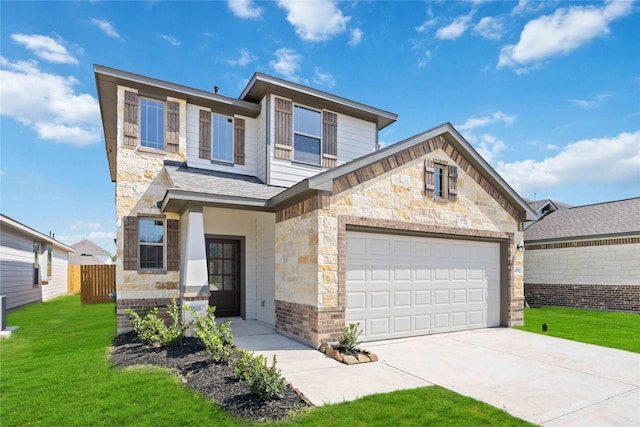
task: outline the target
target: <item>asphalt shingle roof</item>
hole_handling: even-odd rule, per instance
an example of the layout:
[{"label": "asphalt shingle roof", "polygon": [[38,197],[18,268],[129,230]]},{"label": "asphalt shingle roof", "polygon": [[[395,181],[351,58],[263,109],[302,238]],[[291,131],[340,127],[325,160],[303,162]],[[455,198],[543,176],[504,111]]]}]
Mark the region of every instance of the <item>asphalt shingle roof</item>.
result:
[{"label": "asphalt shingle roof", "polygon": [[235,174],[217,171],[212,171],[186,167],[184,164],[178,165],[165,164],[165,168],[168,174],[174,188],[192,192],[218,195],[267,200],[287,189],[286,188],[266,185],[256,177]]},{"label": "asphalt shingle roof", "polygon": [[560,209],[549,214],[525,230],[525,241],[534,241],[541,240],[629,233],[640,233],[640,198],[636,198],[597,204]]},{"label": "asphalt shingle roof", "polygon": [[69,246],[73,248],[77,251],[74,253],[70,253],[68,257],[69,264],[76,265],[87,265],[102,264],[104,262],[92,255],[112,256],[109,252],[98,246],[89,240],[83,239],[83,240]]}]

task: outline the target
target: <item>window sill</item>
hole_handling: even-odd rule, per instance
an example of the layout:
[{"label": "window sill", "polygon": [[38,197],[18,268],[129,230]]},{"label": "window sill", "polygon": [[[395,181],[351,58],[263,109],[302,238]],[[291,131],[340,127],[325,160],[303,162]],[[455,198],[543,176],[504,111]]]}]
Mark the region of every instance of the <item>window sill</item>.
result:
[{"label": "window sill", "polygon": [[139,274],[166,274],[167,272],[166,270],[162,269],[163,270],[157,269],[138,269],[137,272]]},{"label": "window sill", "polygon": [[164,150],[156,149],[142,146],[138,146],[136,151],[142,152],[144,153],[161,155],[165,156],[167,152]]},{"label": "window sill", "polygon": [[236,165],[232,162],[229,162],[225,161],[212,159],[210,162],[212,165],[216,165],[229,167],[233,167]]},{"label": "window sill", "polygon": [[291,160],[291,164],[294,165],[304,166],[307,167],[311,167],[318,170],[322,170],[323,168],[321,165],[304,162],[297,160]]}]

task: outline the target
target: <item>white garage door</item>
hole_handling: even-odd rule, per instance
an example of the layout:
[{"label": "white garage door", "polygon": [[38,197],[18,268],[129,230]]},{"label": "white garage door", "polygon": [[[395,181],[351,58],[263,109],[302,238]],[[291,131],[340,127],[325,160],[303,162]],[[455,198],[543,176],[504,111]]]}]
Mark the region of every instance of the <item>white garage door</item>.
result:
[{"label": "white garage door", "polygon": [[359,322],[363,332],[360,338],[364,341],[404,337],[495,326],[500,326],[499,263],[500,248],[498,243],[356,232],[349,231],[347,235],[346,260],[346,293],[347,297],[346,318],[347,323]]}]

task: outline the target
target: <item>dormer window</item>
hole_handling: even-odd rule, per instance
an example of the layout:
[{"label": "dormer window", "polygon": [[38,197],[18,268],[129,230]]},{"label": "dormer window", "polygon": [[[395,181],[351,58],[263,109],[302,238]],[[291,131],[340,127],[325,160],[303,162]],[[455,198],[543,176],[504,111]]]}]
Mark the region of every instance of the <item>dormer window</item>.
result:
[{"label": "dormer window", "polygon": [[294,160],[315,165],[320,165],[321,161],[321,112],[296,105],[294,108]]}]

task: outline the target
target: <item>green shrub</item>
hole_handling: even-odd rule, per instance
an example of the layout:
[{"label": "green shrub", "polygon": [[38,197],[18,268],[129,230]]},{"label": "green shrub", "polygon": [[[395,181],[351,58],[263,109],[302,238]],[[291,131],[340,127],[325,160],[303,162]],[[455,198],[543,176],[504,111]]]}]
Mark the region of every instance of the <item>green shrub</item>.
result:
[{"label": "green shrub", "polygon": [[159,344],[165,346],[177,346],[181,343],[188,325],[182,325],[180,318],[180,309],[177,305],[174,298],[168,308],[168,312],[172,320],[172,325],[167,325],[164,320],[158,317],[158,308],[156,307],[138,312],[128,309],[127,312],[129,318],[132,323],[134,331],[139,338],[144,342],[148,344]]},{"label": "green shrub", "polygon": [[280,371],[276,366],[276,355],[273,356],[272,366],[268,368],[266,357],[259,355],[253,359],[253,363],[251,363],[251,367],[248,373],[248,385],[250,390],[264,400],[276,400],[282,398],[286,387],[286,381],[282,376]]},{"label": "green shrub", "polygon": [[248,352],[245,348],[242,351],[242,356],[237,359],[235,363],[234,368],[233,378],[237,381],[244,380],[248,380],[254,361],[254,352]]},{"label": "green shrub", "polygon": [[194,332],[197,337],[202,341],[209,355],[215,363],[228,363],[235,351],[233,344],[233,339],[231,331],[231,320],[227,320],[219,325],[215,322],[215,307],[208,307],[207,316],[201,316],[192,309],[188,309],[194,316],[196,326]]},{"label": "green shrub", "polygon": [[362,332],[359,328],[360,323],[350,323],[349,325],[343,328],[343,332],[339,344],[346,352],[353,352],[356,348],[361,342],[358,339]]}]

